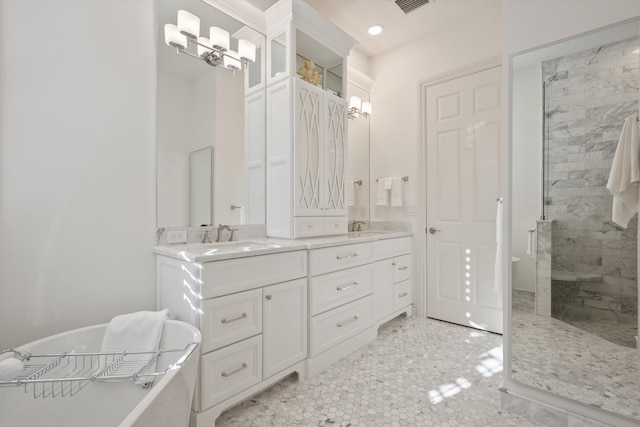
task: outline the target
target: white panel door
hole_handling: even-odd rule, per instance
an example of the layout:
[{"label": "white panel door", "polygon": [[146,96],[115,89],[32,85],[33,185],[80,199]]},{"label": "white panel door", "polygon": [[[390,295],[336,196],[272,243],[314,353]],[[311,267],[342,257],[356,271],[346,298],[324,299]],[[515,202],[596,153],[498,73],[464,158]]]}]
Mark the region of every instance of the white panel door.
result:
[{"label": "white panel door", "polygon": [[501,194],[501,68],[497,67],[428,87],[425,95],[427,175],[427,316],[502,334],[502,289],[494,289],[494,269],[496,246],[496,200]]},{"label": "white panel door", "polygon": [[307,354],[307,282],[306,278],[269,286],[263,288],[263,380],[281,371],[306,358]]}]

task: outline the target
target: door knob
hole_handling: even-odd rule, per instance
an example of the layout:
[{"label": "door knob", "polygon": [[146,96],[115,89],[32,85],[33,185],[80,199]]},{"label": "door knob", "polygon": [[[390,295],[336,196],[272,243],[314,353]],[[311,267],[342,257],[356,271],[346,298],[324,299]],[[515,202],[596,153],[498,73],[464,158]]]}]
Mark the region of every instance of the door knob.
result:
[{"label": "door knob", "polygon": [[442,231],[433,227],[430,227],[428,230],[429,233],[432,234],[436,234],[434,233],[438,232]]}]

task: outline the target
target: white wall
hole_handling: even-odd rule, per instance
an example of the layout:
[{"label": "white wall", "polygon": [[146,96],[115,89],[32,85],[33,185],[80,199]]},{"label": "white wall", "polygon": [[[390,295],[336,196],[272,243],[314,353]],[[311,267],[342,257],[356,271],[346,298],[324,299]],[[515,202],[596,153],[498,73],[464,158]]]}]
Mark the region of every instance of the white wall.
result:
[{"label": "white wall", "polygon": [[542,184],[541,179],[542,151],[542,87],[541,64],[537,64],[514,70],[513,77],[513,142],[512,215],[512,255],[521,259],[513,265],[513,288],[528,291],[535,291],[536,273],[536,266],[535,257],[526,254],[528,239],[528,230],[536,227],[536,220],[540,219],[541,213]]},{"label": "white wall", "polygon": [[420,277],[420,267],[422,260],[421,243],[425,237],[420,226],[420,218],[416,215],[405,216],[403,208],[383,208],[376,210],[374,180],[380,177],[409,175],[409,180],[405,185],[405,206],[418,207],[424,185],[421,180],[423,166],[419,154],[420,135],[419,130],[420,117],[418,108],[420,100],[419,83],[433,77],[501,54],[501,34],[500,9],[498,3],[495,8],[487,9],[482,14],[467,18],[437,35],[431,34],[370,59],[371,74],[375,82],[371,95],[373,114],[371,118],[371,220],[376,221],[412,221],[414,234],[414,298],[420,316],[426,315],[425,299],[421,295],[426,295]]},{"label": "white wall", "polygon": [[155,236],[155,67],[154,7],[151,0],[76,1],[72,0],[38,1],[0,1],[0,206],[0,348],[7,348],[64,330],[107,321],[116,314],[155,308],[154,257],[151,251]]}]

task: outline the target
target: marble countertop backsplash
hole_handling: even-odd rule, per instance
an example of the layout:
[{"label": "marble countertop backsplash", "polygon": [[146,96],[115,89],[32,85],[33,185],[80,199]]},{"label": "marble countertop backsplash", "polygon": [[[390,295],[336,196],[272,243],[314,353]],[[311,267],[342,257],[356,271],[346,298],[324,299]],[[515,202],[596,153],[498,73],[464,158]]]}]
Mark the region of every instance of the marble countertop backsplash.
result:
[{"label": "marble countertop backsplash", "polygon": [[[253,226],[234,226],[238,231],[238,241],[213,243],[201,243],[204,236],[204,232],[208,230],[214,241],[216,233],[216,227],[206,227],[190,228],[188,234],[188,242],[184,244],[166,244],[166,233],[168,229],[158,229],[158,245],[152,248],[154,253],[190,262],[204,262],[299,250],[303,250],[373,241],[391,238],[412,236],[411,225],[400,223],[367,223],[364,231],[352,232],[345,234],[292,240],[265,237],[266,229],[265,225]],[[375,230],[370,228],[375,225]]]}]

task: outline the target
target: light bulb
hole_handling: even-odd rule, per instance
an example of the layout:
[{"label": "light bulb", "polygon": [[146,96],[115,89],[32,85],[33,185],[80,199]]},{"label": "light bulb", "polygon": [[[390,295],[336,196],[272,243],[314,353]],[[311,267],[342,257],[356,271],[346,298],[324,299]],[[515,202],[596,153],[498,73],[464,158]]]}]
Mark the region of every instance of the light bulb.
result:
[{"label": "light bulb", "polygon": [[173,24],[165,24],[164,28],[165,32],[165,43],[170,46],[183,49],[187,47],[187,37],[180,33],[177,26]]},{"label": "light bulb", "polygon": [[368,102],[362,102],[362,113],[368,115],[370,115],[372,112],[372,107],[370,103]]},{"label": "light bulb", "polygon": [[246,59],[250,61],[255,61],[256,48],[255,44],[244,39],[240,39],[238,43],[238,54],[241,59]]},{"label": "light bulb", "polygon": [[232,70],[240,70],[241,68],[241,62],[238,56],[238,53],[234,51],[228,50],[230,51],[225,52],[223,62],[225,67]]},{"label": "light bulb", "polygon": [[229,33],[226,31],[218,27],[210,27],[210,40],[213,47],[219,50],[225,51],[229,49]]},{"label": "light bulb", "polygon": [[180,32],[181,33],[189,37],[197,39],[199,36],[200,18],[193,14],[185,10],[178,10],[178,22],[177,26]]},{"label": "light bulb", "polygon": [[359,111],[361,109],[362,105],[361,100],[360,98],[356,96],[352,96],[350,99],[349,106],[350,109],[355,109]]},{"label": "light bulb", "polygon": [[197,54],[201,57],[206,54],[210,53],[212,51],[211,44],[210,40],[208,38],[204,37],[198,37]]}]

